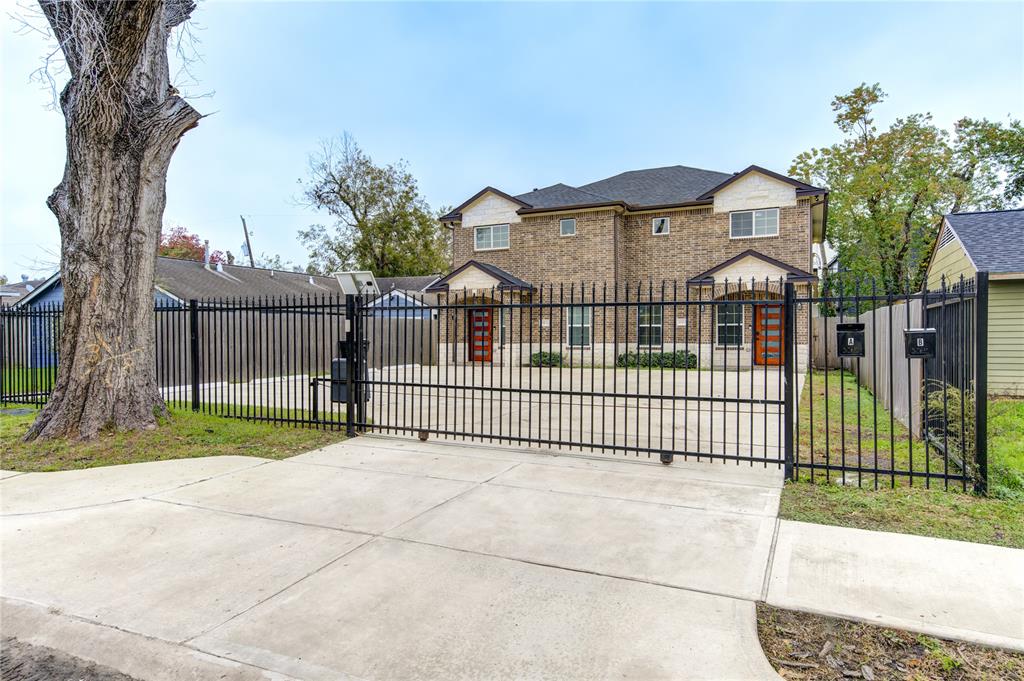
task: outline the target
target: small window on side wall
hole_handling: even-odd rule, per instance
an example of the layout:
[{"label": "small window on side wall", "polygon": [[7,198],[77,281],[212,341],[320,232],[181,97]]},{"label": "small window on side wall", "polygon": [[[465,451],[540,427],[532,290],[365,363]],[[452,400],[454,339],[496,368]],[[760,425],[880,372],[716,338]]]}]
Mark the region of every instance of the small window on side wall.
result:
[{"label": "small window on side wall", "polygon": [[662,235],[670,233],[670,217],[657,217],[652,219],[652,235]]},{"label": "small window on side wall", "polygon": [[576,219],[574,218],[560,219],[560,236],[576,236]]}]

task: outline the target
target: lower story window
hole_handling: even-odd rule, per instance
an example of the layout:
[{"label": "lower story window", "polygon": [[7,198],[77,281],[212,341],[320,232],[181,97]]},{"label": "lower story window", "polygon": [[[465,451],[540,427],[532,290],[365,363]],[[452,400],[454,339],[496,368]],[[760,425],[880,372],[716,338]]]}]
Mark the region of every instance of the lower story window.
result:
[{"label": "lower story window", "polygon": [[592,307],[574,306],[567,309],[568,325],[568,342],[570,346],[589,346],[591,341],[591,317]]},{"label": "lower story window", "polygon": [[663,310],[661,305],[641,305],[638,309],[638,331],[637,338],[639,346],[661,346],[662,342],[662,334]]},{"label": "lower story window", "polygon": [[716,305],[717,311],[716,329],[717,333],[717,344],[725,346],[735,346],[742,345],[743,339],[743,307],[741,303],[726,303]]}]

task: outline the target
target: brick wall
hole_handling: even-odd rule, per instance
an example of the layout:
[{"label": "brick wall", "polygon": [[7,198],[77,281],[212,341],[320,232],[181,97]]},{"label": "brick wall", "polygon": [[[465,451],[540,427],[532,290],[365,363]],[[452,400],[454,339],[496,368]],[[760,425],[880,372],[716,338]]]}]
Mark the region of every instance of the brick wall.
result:
[{"label": "brick wall", "polygon": [[[523,216],[520,222],[509,224],[509,249],[502,250],[474,251],[474,228],[455,226],[453,243],[454,268],[470,260],[490,263],[533,284],[605,281],[614,281],[614,261],[612,231],[613,211],[593,211],[579,213],[535,217]],[[560,219],[576,218],[576,236],[560,236]]]},{"label": "brick wall", "polygon": [[[633,282],[652,278],[656,281],[663,279],[684,281],[746,250],[751,249],[806,271],[811,269],[810,214],[809,202],[803,199],[796,206],[779,208],[779,236],[736,239],[729,238],[729,213],[714,213],[708,208],[625,215],[620,238],[621,258],[620,279]],[[671,217],[670,233],[666,235],[652,235],[651,218]]]},{"label": "brick wall", "polygon": [[[474,228],[455,226],[453,244],[454,266],[458,267],[470,259],[491,263],[531,283],[614,282],[678,281],[682,282],[750,248],[808,272],[811,268],[810,215],[809,201],[801,200],[794,206],[780,208],[779,236],[736,239],[729,238],[729,213],[712,213],[711,208],[635,214],[616,217],[612,210],[536,217],[524,216],[520,222],[510,224],[510,246],[507,250],[474,251]],[[671,217],[670,234],[653,236],[650,229],[652,217]],[[577,218],[577,235],[572,237],[560,237],[559,220],[569,217]],[[619,226],[617,276],[614,231],[617,222]]]}]

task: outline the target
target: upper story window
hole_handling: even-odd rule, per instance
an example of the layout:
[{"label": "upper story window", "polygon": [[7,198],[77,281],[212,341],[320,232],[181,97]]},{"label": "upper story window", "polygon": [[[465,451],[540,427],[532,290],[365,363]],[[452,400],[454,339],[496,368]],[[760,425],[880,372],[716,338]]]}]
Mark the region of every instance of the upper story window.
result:
[{"label": "upper story window", "polygon": [[670,234],[670,217],[657,217],[652,219],[652,234],[655,235]]},{"label": "upper story window", "polygon": [[505,249],[509,248],[509,224],[480,226],[475,228],[475,250],[480,251],[501,249]]},{"label": "upper story window", "polygon": [[777,236],[779,227],[779,208],[737,212],[730,213],[730,238],[744,238]]},{"label": "upper story window", "polygon": [[560,219],[560,236],[576,236],[576,218]]}]

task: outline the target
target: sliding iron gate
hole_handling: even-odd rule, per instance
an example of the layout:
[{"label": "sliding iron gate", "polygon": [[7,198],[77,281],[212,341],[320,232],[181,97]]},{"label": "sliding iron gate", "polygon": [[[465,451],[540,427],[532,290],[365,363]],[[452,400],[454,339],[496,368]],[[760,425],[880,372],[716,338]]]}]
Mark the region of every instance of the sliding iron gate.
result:
[{"label": "sliding iron gate", "polygon": [[[354,429],[476,442],[535,445],[564,450],[612,453],[671,461],[675,456],[777,466],[785,462],[787,431],[785,425],[786,375],[793,376],[799,358],[784,341],[798,333],[792,305],[784,301],[794,287],[777,280],[690,284],[665,283],[634,286],[561,285],[525,290],[506,288],[442,293],[436,302],[419,296],[357,301],[354,307],[353,344],[369,367],[363,376],[353,376],[353,387],[364,399],[353,397]],[[398,364],[387,357],[424,345],[438,349],[433,364]],[[426,311],[436,322],[428,327],[400,323],[403,316]]]},{"label": "sliding iron gate", "polygon": [[[916,484],[985,488],[987,467],[985,423],[986,365],[987,275],[917,292],[880,293],[875,285],[830,278],[826,283],[757,280],[620,285],[567,285],[443,292],[436,300],[415,296],[352,301],[351,360],[360,359],[369,368],[352,378],[349,429],[473,442],[534,445],[561,450],[617,454],[673,462],[673,457],[785,468],[786,475],[865,486]],[[922,338],[935,346],[912,356],[909,344]],[[430,325],[401,323],[410,315],[432,318]],[[402,363],[394,357],[431,356],[431,362]]]}]

